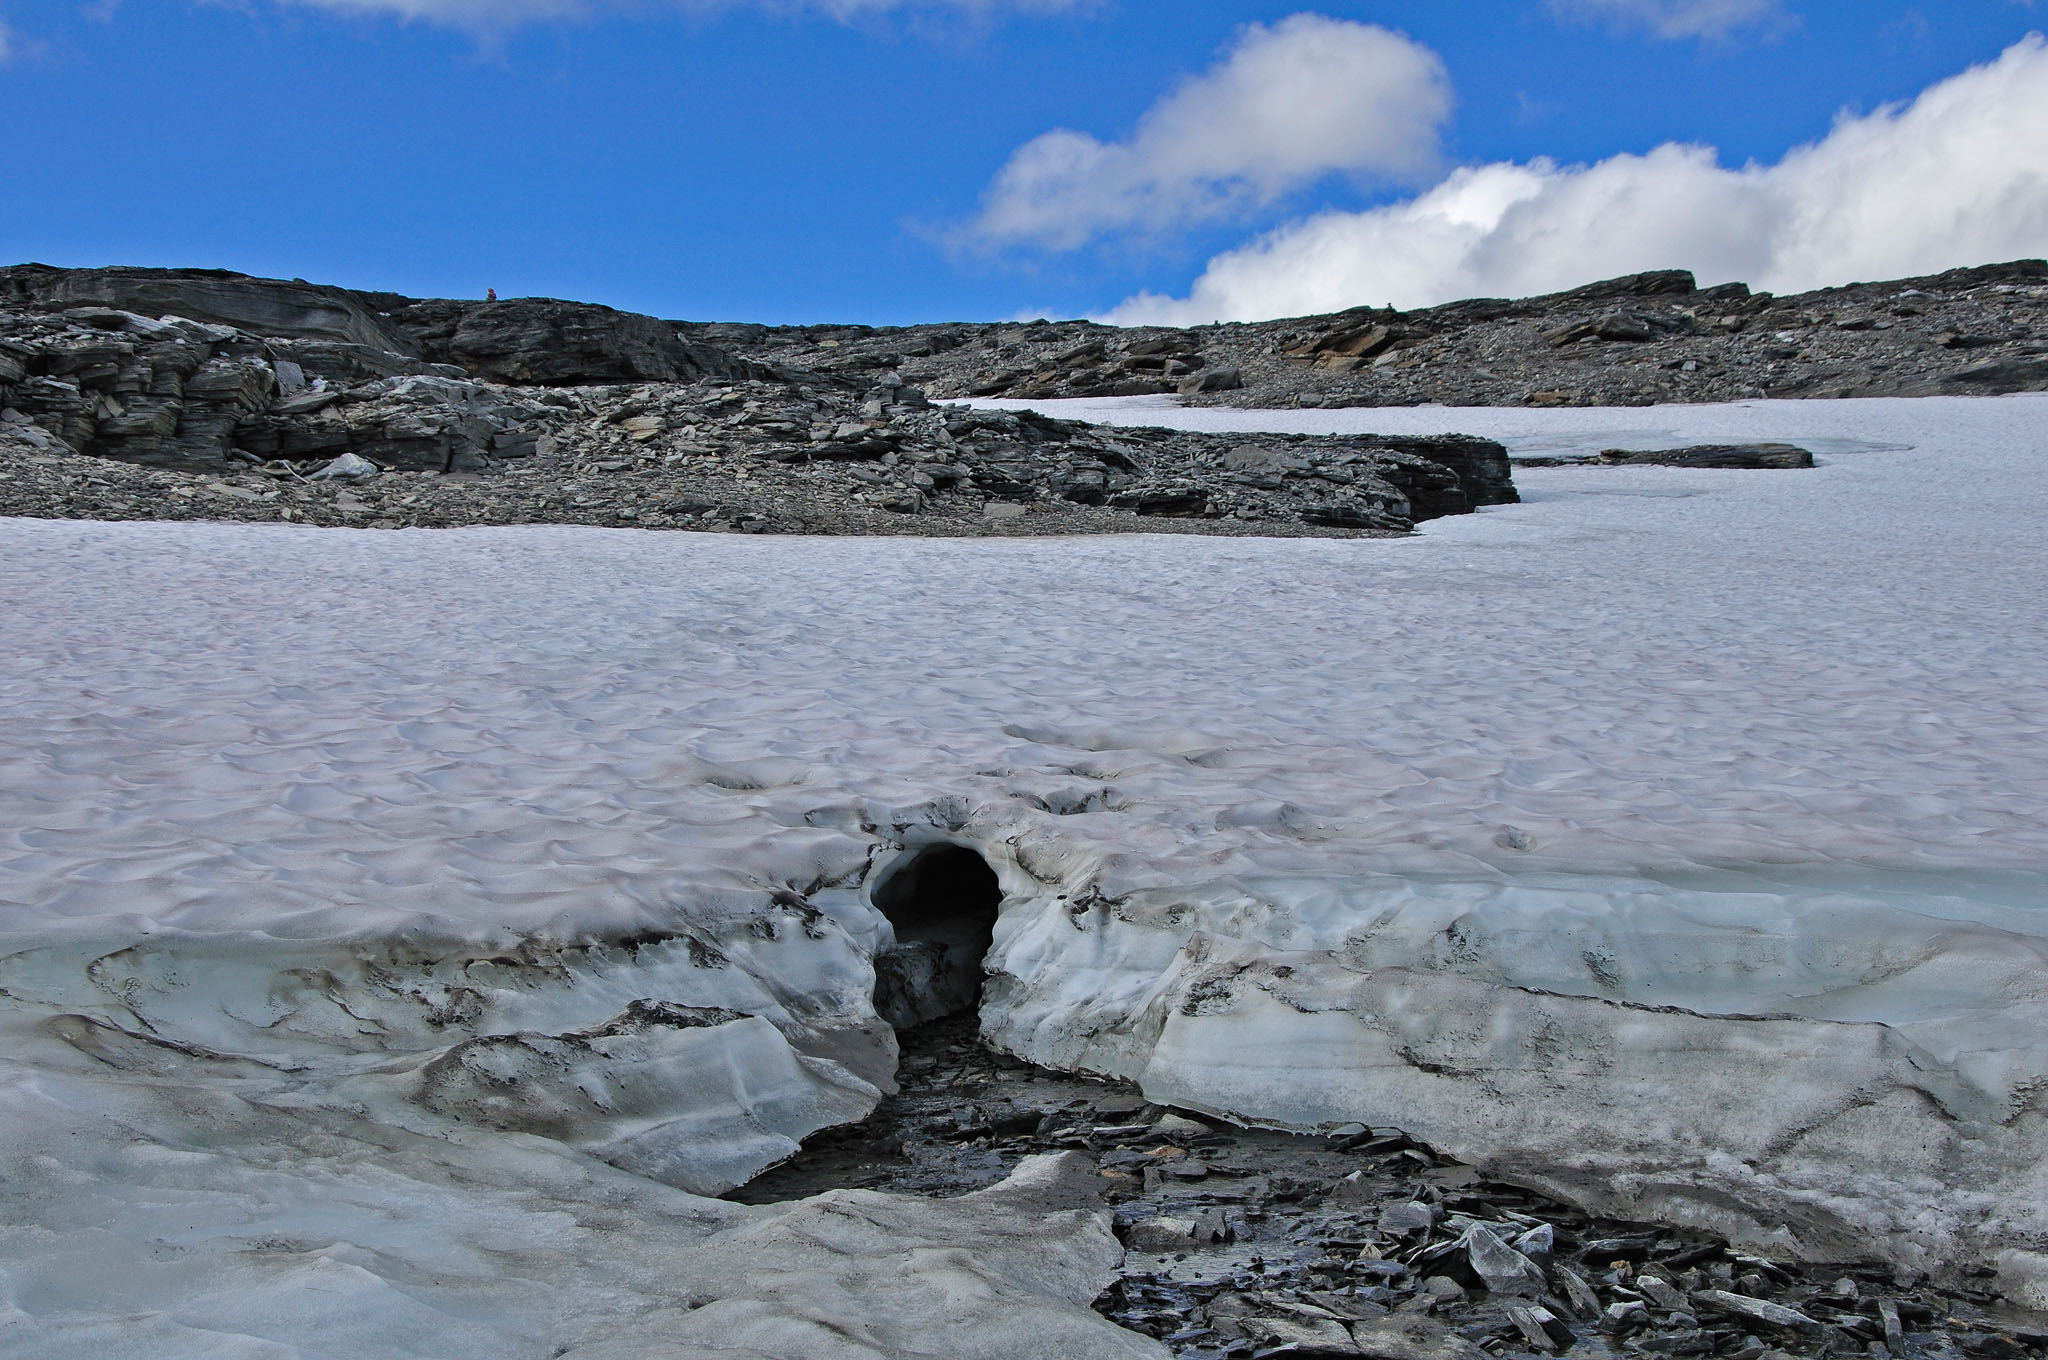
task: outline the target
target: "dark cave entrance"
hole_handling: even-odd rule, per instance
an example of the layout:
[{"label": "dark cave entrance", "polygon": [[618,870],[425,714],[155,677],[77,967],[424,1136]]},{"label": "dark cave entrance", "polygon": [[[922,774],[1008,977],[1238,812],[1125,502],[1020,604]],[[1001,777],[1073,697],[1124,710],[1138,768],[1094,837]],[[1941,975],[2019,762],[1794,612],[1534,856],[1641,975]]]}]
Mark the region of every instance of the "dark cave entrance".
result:
[{"label": "dark cave entrance", "polygon": [[938,844],[908,853],[888,870],[872,891],[871,902],[893,925],[897,944],[877,954],[875,1004],[880,1015],[901,1031],[978,1006],[983,980],[983,960],[991,945],[1002,896],[996,873],[976,851],[958,845]]}]

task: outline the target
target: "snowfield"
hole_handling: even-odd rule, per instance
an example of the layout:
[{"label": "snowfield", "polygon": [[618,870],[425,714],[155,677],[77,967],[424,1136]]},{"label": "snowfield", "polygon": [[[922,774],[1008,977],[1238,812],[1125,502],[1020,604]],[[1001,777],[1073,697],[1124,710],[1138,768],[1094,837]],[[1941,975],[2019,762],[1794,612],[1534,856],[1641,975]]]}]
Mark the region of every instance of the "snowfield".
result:
[{"label": "snowfield", "polygon": [[1155,1099],[1288,1126],[1389,1123],[1492,1170],[1601,1209],[1704,1226],[1760,1249],[1825,1259],[1879,1254],[1929,1272],[1988,1265],[2014,1300],[2048,1305],[2048,397],[1601,410],[1186,411],[1146,399],[1040,404],[1060,416],[1218,428],[1489,434],[1523,455],[1753,438],[1808,442],[1817,470],[1520,469],[1525,504],[1430,523],[1412,540],[799,540],[563,528],[389,531],[0,520],[0,1355],[805,1356],[896,1354],[963,1308],[987,1321],[988,1354],[1159,1355],[1086,1311],[1118,1248],[1058,1163],[951,1204],[844,1194],[781,1210],[711,1201],[822,1126],[860,1117],[892,1082],[895,1037],[873,1013],[871,955],[890,931],[863,893],[893,855],[940,840],[981,850],[1004,884],[983,1024],[994,1042],[1046,1063],[1128,1076]]}]

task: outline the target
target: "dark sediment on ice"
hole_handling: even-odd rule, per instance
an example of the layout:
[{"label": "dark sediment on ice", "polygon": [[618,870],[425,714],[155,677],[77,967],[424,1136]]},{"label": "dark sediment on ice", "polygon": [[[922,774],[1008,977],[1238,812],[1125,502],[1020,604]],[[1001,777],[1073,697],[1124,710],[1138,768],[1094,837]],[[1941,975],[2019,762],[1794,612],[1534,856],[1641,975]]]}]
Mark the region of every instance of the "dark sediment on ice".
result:
[{"label": "dark sediment on ice", "polygon": [[1074,1151],[1095,1158],[1127,1257],[1120,1279],[1097,1300],[1098,1312],[1166,1343],[1185,1360],[1274,1355],[1416,1357],[1475,1360],[1484,1355],[1715,1356],[1754,1360],[1820,1355],[2011,1360],[2048,1353],[2048,1324],[2004,1310],[1993,1293],[1934,1288],[1884,1267],[1809,1267],[1766,1261],[1697,1234],[1593,1217],[1531,1191],[1496,1182],[1389,1129],[1360,1128],[1325,1138],[1246,1128],[1150,1104],[1131,1086],[1041,1070],[985,1048],[969,1012],[904,1032],[899,1092],[863,1123],[815,1135],[800,1155],[728,1197],[763,1204],[849,1187],[945,1197],[990,1186],[1029,1154]]}]

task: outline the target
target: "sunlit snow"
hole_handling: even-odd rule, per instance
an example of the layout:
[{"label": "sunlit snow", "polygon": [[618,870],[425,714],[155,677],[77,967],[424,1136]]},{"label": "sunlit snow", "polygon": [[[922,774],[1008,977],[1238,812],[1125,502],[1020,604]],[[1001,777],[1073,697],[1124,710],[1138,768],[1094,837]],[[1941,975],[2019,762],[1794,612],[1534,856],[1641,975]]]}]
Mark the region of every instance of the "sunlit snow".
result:
[{"label": "sunlit snow", "polygon": [[[1482,433],[1534,454],[1739,438],[1807,441],[1822,457],[1812,472],[1528,467],[1520,505],[1430,523],[1412,540],[808,540],[558,528],[374,532],[280,526],[0,522],[0,1354],[258,1355],[312,1353],[377,1315],[383,1354],[542,1356],[619,1337],[624,1313],[683,1309],[703,1243],[766,1214],[700,1199],[867,1106],[888,1083],[894,1042],[869,1005],[868,953],[888,928],[860,894],[870,864],[924,839],[976,845],[1004,878],[985,1027],[1017,1052],[1139,1079],[1154,1097],[1287,1123],[1394,1123],[1568,1193],[1814,1253],[1844,1233],[1902,1261],[1992,1263],[2014,1293],[2048,1303],[2042,1092],[2048,1073],[2048,397],[1569,411],[1188,412],[1154,402],[1048,403],[1065,415],[1210,428]],[[646,1001],[723,1010],[644,1023]]]}]

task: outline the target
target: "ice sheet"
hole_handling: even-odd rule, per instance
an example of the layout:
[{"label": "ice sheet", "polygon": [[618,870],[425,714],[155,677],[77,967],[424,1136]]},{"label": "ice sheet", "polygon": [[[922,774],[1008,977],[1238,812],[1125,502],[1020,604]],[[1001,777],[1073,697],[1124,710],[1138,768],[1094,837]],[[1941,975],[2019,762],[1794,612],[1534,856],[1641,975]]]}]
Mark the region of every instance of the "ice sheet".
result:
[{"label": "ice sheet", "polygon": [[[1816,470],[1524,469],[1525,504],[1434,522],[1412,540],[794,540],[558,528],[376,532],[261,525],[0,523],[0,1076],[74,1111],[123,1111],[147,1147],[188,1147],[210,1101],[301,1113],[247,1126],[229,1158],[267,1161],[311,1122],[347,1128],[349,1174],[380,1177],[377,1127],[490,1151],[538,1137],[587,1176],[653,1169],[687,1191],[733,1178],[886,1086],[894,1045],[869,1006],[867,954],[886,927],[859,895],[871,863],[922,837],[977,845],[1005,882],[985,1025],[997,1041],[1043,1060],[1128,1074],[1159,1096],[1292,1124],[1372,1118],[1598,1204],[1698,1221],[1784,1251],[1874,1250],[1928,1266],[1986,1261],[2038,1302],[2048,1239],[2041,1105],[2048,1069],[2048,631],[2043,625],[2048,399],[2023,397],[1576,411],[1210,413],[1119,402],[1107,415],[1264,428],[1469,432],[1569,449],[1730,438],[1835,440]],[[82,1202],[111,1227],[97,1300],[110,1316],[186,1298],[178,1323],[254,1334],[233,1286],[207,1293],[216,1250],[186,1240],[120,1138],[56,1136],[35,1101],[10,1103],[0,1146],[36,1149],[6,1180],[0,1330],[87,1307],[60,1285]],[[273,1235],[315,1253],[347,1235],[318,1217],[198,1197],[196,1240]],[[546,1068],[524,1103],[435,1096],[454,1062],[475,1082]],[[746,1054],[771,1088],[702,1082],[717,1053]],[[192,1281],[121,1268],[155,1241]],[[428,1269],[390,1246],[391,1262],[348,1261],[381,1282]],[[660,1077],[622,1105],[612,1083],[632,1063]],[[394,1188],[395,1221],[452,1211]],[[637,1001],[732,1012],[649,1022]]]}]

